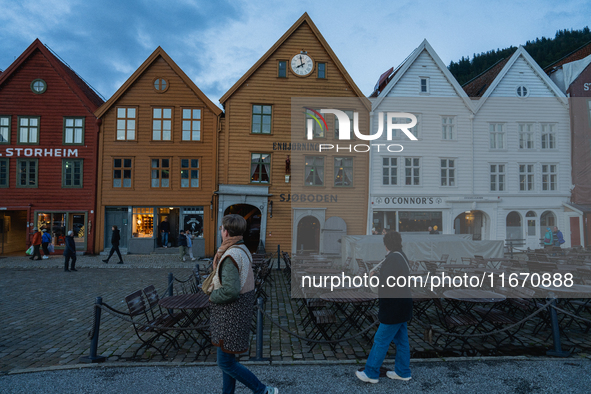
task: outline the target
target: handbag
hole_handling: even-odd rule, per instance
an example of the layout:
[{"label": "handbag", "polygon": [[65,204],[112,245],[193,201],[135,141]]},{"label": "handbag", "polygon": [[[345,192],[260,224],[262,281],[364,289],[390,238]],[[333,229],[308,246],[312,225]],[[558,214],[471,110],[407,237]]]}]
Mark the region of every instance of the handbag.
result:
[{"label": "handbag", "polygon": [[214,273],[212,272],[207,278],[203,280],[202,285],[202,290],[205,294],[210,295],[213,291],[213,283]]},{"label": "handbag", "polygon": [[51,242],[48,246],[48,251],[51,253],[55,252],[54,251],[54,246]]},{"label": "handbag", "polygon": [[35,247],[31,246],[27,249],[26,254],[28,255],[32,255],[33,253],[34,248]]}]

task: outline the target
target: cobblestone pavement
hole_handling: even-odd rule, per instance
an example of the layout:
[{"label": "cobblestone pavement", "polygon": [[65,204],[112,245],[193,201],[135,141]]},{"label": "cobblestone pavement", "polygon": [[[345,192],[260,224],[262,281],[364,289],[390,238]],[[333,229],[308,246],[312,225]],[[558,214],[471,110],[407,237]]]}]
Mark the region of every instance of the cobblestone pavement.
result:
[{"label": "cobblestone pavement", "polygon": [[[167,284],[167,276],[170,271],[178,278],[188,278],[195,263],[180,262],[177,255],[127,255],[123,265],[101,263],[102,256],[80,256],[77,264],[78,272],[63,272],[62,257],[56,256],[48,260],[32,261],[25,257],[0,258],[0,315],[2,319],[0,326],[0,374],[30,368],[76,365],[80,356],[88,355],[90,342],[87,335],[91,327],[95,297],[102,296],[103,302],[125,312],[124,296],[152,284],[163,297]],[[337,360],[354,362],[366,358],[371,348],[371,342],[361,337],[336,346],[318,345],[312,349],[309,344],[278,329],[265,319],[263,356],[275,362]],[[106,365],[115,362],[127,362],[140,344],[130,324],[103,311],[98,353],[109,357]],[[273,271],[274,281],[264,288],[270,297],[266,308],[281,325],[304,336],[309,332],[302,328],[297,302],[289,297],[289,289],[280,272]],[[505,343],[498,352],[493,341],[481,341],[476,355],[543,355],[552,345],[549,331],[543,330],[536,336],[529,334],[531,327],[518,334],[525,346]],[[410,323],[409,333],[413,358],[461,356],[460,343],[444,354],[435,346],[424,341],[424,330],[417,324]],[[586,357],[591,347],[591,336],[578,329],[568,331],[568,340],[563,337],[563,347],[574,351],[577,356]],[[179,350],[171,349],[168,354],[168,361],[182,363],[195,361],[197,346],[186,341]],[[146,351],[140,354],[140,360],[151,362],[163,361],[155,352]],[[215,351],[197,358],[199,362],[215,362]],[[255,356],[255,339],[253,335],[250,356]],[[248,360],[250,355],[242,355],[241,360]],[[375,331],[369,331],[370,339]]]}]

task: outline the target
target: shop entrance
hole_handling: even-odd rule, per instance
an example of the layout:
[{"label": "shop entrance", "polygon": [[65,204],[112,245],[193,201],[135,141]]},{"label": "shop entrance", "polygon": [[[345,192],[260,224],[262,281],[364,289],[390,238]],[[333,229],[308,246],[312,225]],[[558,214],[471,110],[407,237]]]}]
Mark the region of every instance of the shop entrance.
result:
[{"label": "shop entrance", "polygon": [[158,208],[158,244],[160,247],[162,246],[161,223],[166,217],[169,224],[170,230],[168,241],[171,247],[178,247],[178,237],[180,230],[180,208],[168,207],[170,208]]},{"label": "shop entrance", "polygon": [[105,225],[104,232],[105,230],[104,241],[106,251],[111,248],[112,225],[116,225],[120,232],[120,248],[127,248],[128,230],[128,207],[107,207],[105,211]]},{"label": "shop entrance", "polygon": [[320,239],[320,222],[315,216],[304,216],[299,222],[297,228],[296,248],[298,253],[311,254],[315,254],[319,253]]},{"label": "shop entrance", "polygon": [[24,252],[27,248],[27,210],[16,210],[12,211],[8,210],[0,212],[0,254],[5,254],[17,252]]},{"label": "shop entrance", "polygon": [[261,219],[262,217],[261,212],[257,207],[247,204],[235,204],[230,206],[225,210],[224,215],[233,214],[237,214],[243,217],[247,222],[247,228],[244,234],[244,242],[252,254],[255,253],[259,247],[260,239]]},{"label": "shop entrance", "polygon": [[455,218],[454,223],[455,234],[472,234],[472,239],[475,241],[482,240],[483,227],[485,220],[484,215],[482,211],[468,211],[459,215]]}]

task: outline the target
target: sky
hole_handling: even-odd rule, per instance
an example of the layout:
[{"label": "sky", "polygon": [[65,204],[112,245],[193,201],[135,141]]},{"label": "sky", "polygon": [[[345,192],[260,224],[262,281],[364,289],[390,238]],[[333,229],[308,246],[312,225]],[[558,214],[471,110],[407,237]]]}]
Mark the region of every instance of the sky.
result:
[{"label": "sky", "polygon": [[376,1],[308,1],[182,0],[0,0],[0,70],[4,70],[38,37],[107,100],[118,89],[158,46],[162,47],[181,68],[214,103],[219,105],[219,99],[303,14],[307,12],[362,92],[370,95],[378,77],[390,67],[398,65],[426,38],[446,65],[463,57],[499,48],[519,45],[543,36],[552,37],[560,29],[580,29],[590,24],[591,0],[567,0],[559,1],[539,0],[457,1],[420,0]]}]

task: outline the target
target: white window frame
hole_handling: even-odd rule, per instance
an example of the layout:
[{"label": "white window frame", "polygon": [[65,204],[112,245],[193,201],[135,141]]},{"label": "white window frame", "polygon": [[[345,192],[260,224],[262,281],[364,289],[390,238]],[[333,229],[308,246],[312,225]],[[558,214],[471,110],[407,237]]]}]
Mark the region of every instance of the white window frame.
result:
[{"label": "white window frame", "polygon": [[172,141],[172,136],[173,112],[173,108],[167,107],[152,107],[152,141]]},{"label": "white window frame", "polygon": [[[40,117],[36,116],[18,116],[18,129],[17,144],[34,144],[39,145],[40,129]],[[23,124],[23,121],[26,121],[26,124]]]},{"label": "white window frame", "polygon": [[[421,76],[419,78],[419,94],[430,94],[430,79],[429,77]],[[425,81],[425,84],[423,84],[423,81]],[[425,87],[425,90],[423,90],[423,87]]]},{"label": "white window frame", "polygon": [[[203,117],[203,110],[200,108],[181,108],[181,141],[201,141],[201,132]],[[196,113],[195,111],[198,111],[199,118],[195,117]]]},{"label": "white window frame", "polygon": [[535,163],[518,163],[518,167],[519,191],[522,192],[535,192],[535,179],[536,167]]},{"label": "white window frame", "polygon": [[[490,191],[497,192],[507,192],[506,183],[506,163],[489,163],[489,175],[490,173],[489,182],[489,187]],[[501,190],[501,185],[502,187],[503,190]],[[492,169],[494,165],[494,170]]]},{"label": "white window frame", "polygon": [[554,163],[541,163],[542,175],[542,191],[545,192],[551,191],[549,192],[557,191],[558,185],[558,164]]},{"label": "white window frame", "polygon": [[[518,123],[519,147],[520,150],[531,150],[535,149],[535,134],[534,123]],[[529,147],[526,145],[532,145]]]},{"label": "white window frame", "polygon": [[84,145],[85,117],[64,117],[64,136],[63,143],[69,145]]},{"label": "white window frame", "polygon": [[456,129],[456,116],[441,116],[442,136],[442,140],[457,140]]},{"label": "white window frame", "polygon": [[115,135],[117,141],[132,141],[136,140],[137,122],[138,108],[134,107],[117,107],[116,110],[116,137]]},{"label": "white window frame", "polygon": [[[404,157],[404,171],[405,181],[404,186],[421,186],[421,157]],[[414,184],[415,178],[418,178],[418,183]],[[408,167],[408,160],[410,160],[411,165]],[[410,176],[410,184],[407,183]],[[410,174],[408,173],[410,169]]]},{"label": "white window frame", "polygon": [[457,186],[456,182],[457,170],[456,164],[457,160],[456,158],[440,158],[440,187],[455,187]]},{"label": "white window frame", "polygon": [[[492,150],[502,150],[506,149],[505,136],[505,123],[489,123],[489,148]],[[500,130],[497,129],[500,128]]]},{"label": "white window frame", "polygon": [[[398,157],[386,156],[388,157],[382,157],[382,185],[387,186],[398,186],[398,170],[399,164]],[[392,165],[392,160],[395,160],[396,165]],[[387,160],[388,164],[385,164],[384,160]],[[394,177],[394,183],[392,183],[392,177]],[[388,183],[385,182],[387,178]],[[387,170],[387,175],[386,173]]]},{"label": "white window frame", "polygon": [[556,134],[557,124],[555,123],[541,123],[540,126],[541,145],[541,149],[546,150],[553,150],[557,149],[557,132]]}]

